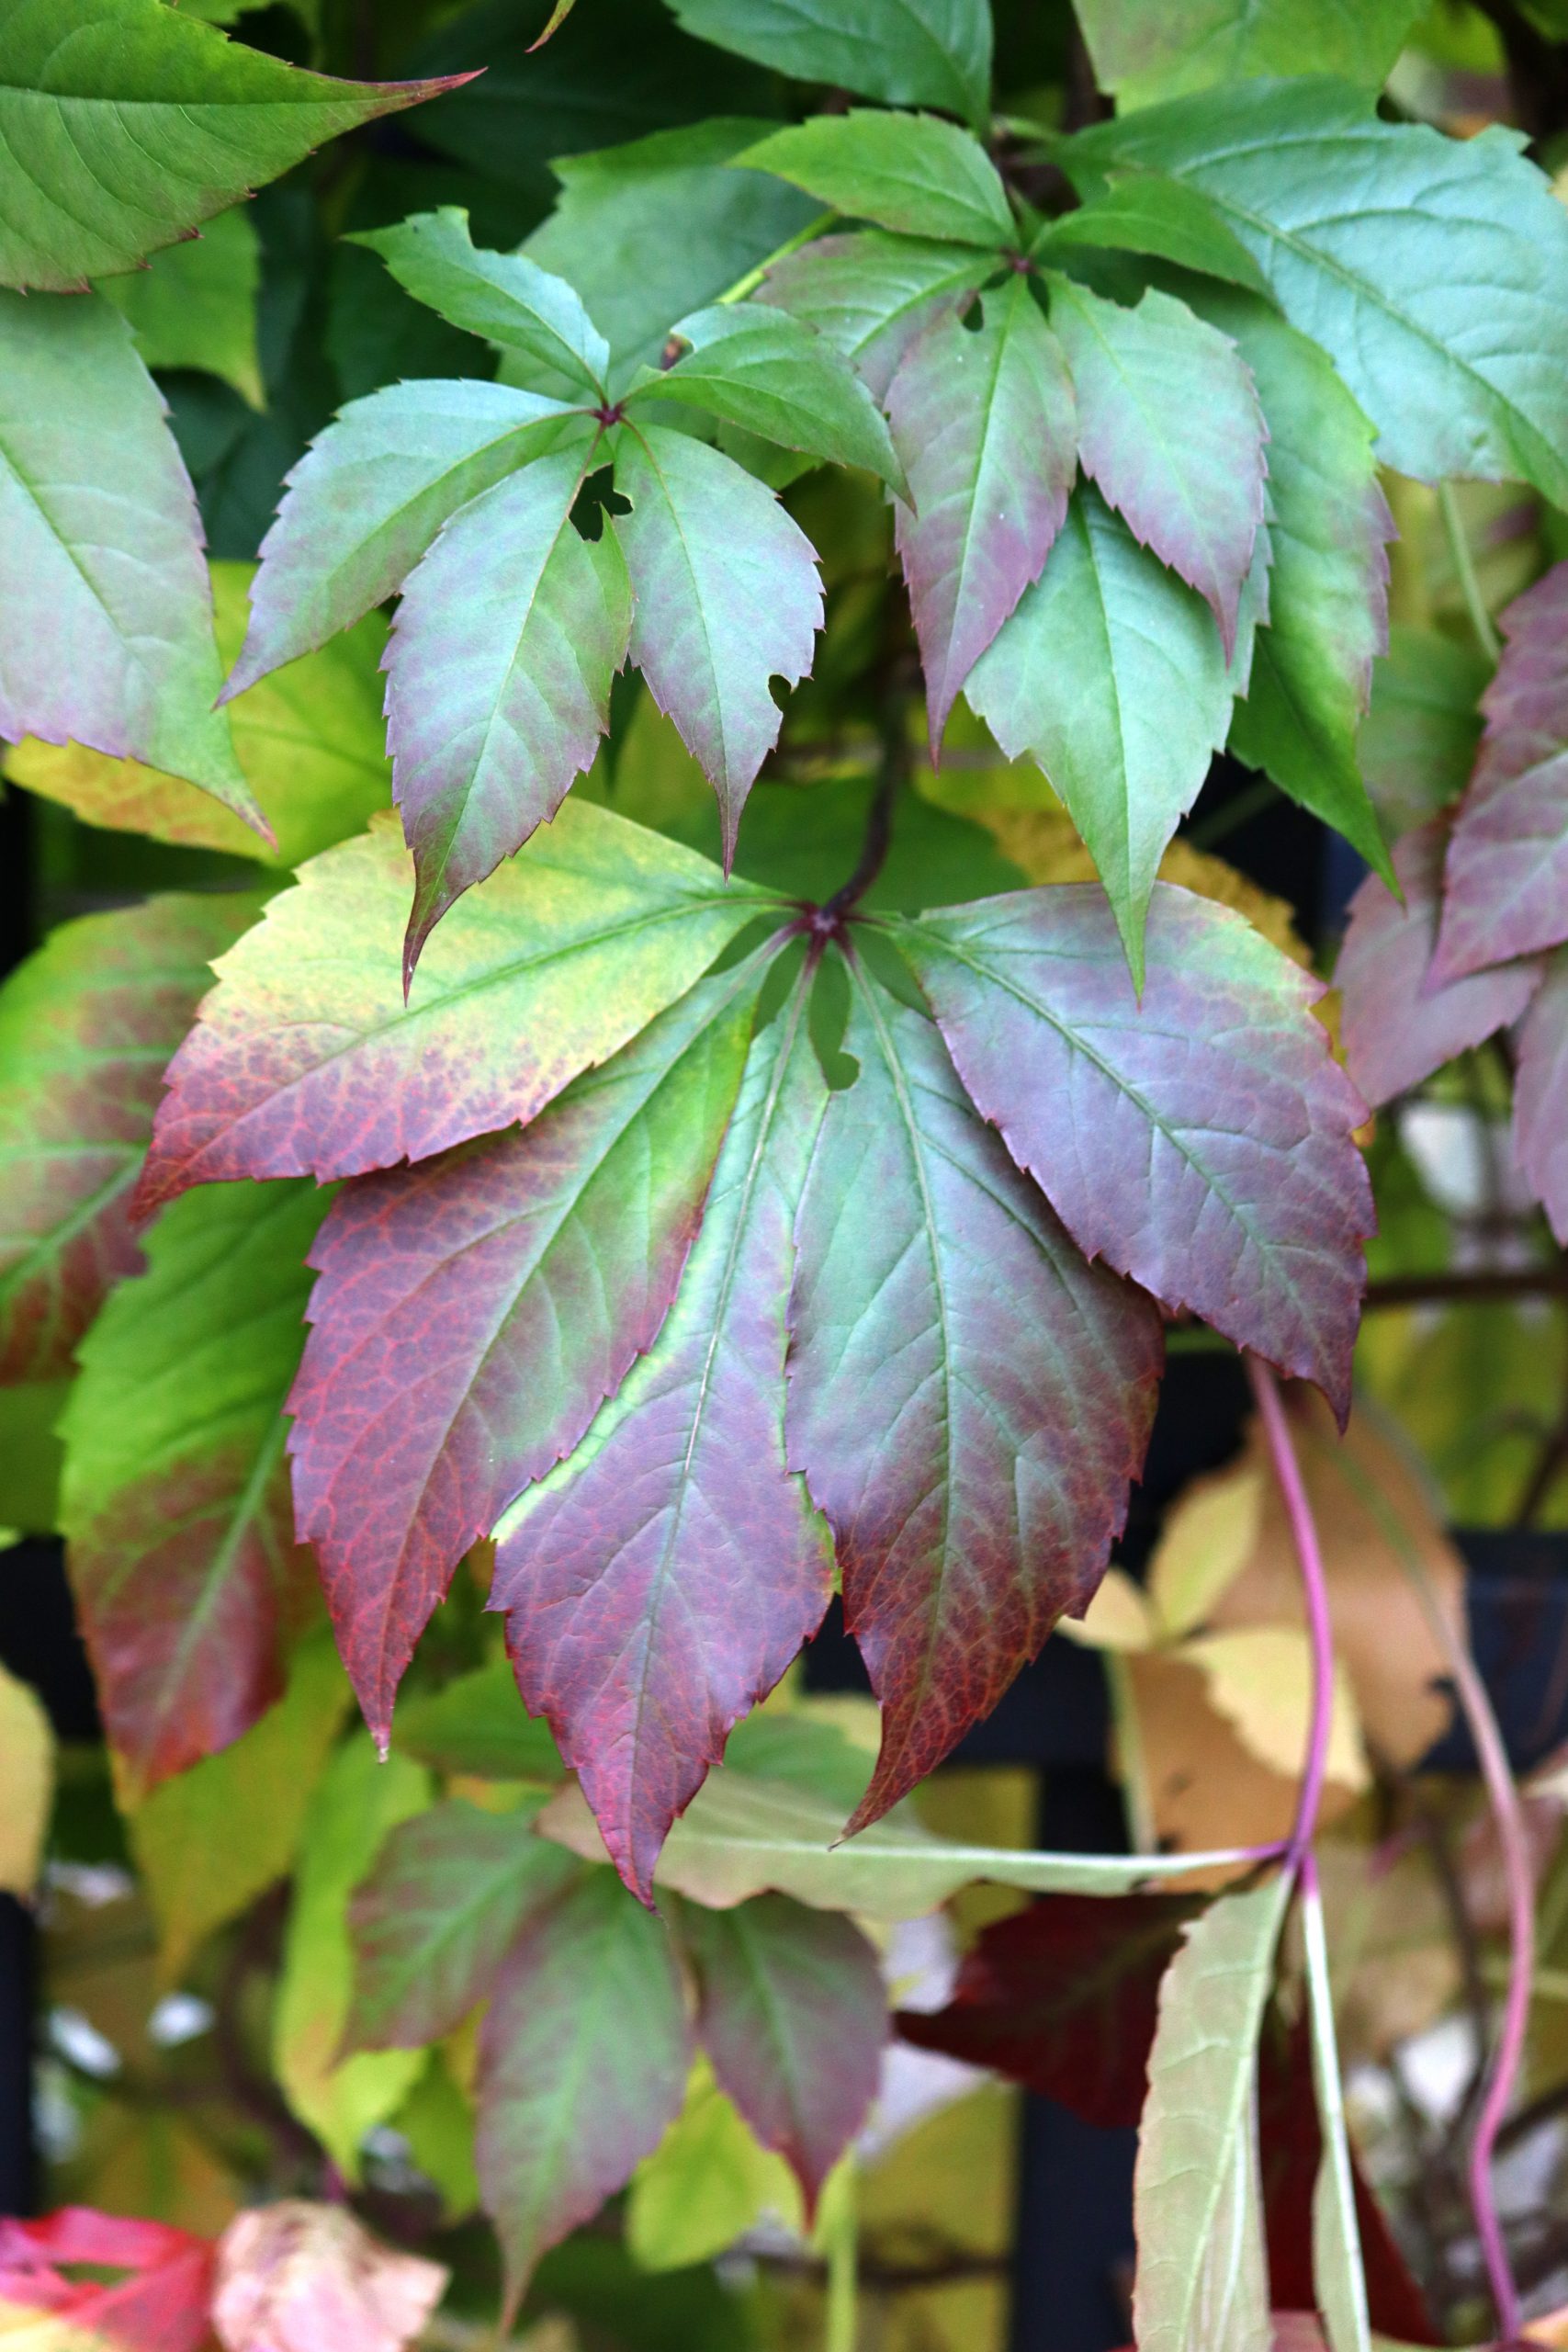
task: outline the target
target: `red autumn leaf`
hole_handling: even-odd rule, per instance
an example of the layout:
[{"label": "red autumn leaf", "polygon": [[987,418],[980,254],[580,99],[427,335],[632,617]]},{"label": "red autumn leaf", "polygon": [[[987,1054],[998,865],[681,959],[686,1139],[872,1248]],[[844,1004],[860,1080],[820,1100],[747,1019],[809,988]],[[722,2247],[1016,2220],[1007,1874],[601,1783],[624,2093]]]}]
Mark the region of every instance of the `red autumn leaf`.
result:
[{"label": "red autumn leaf", "polygon": [[[209,2341],[209,2315],[216,2250],[211,2241],[161,2223],[107,2215],[85,2208],[67,2207],[35,2222],[0,2216],[0,2303],[48,2312],[73,2329],[95,2332],[125,2352],[199,2352]],[[123,2271],[127,2276],[107,2284],[98,2278],[74,2281],[66,2273],[78,2266]]]},{"label": "red autumn leaf", "polygon": [[1027,1909],[987,1927],[962,1964],[950,2004],[935,2012],[898,2011],[895,2024],[905,2041],[998,2072],[1100,2127],[1134,2126],[1142,2110],[1161,1979],[1197,1906],[1180,1897],[1136,1894],[1118,1898],[1066,1894],[1039,1897]]},{"label": "red autumn leaf", "polygon": [[449,2275],[444,2267],[377,2241],[345,2208],[287,2199],[237,2215],[219,2242],[212,2321],[224,2352],[400,2352],[419,2335],[446,2289]]}]

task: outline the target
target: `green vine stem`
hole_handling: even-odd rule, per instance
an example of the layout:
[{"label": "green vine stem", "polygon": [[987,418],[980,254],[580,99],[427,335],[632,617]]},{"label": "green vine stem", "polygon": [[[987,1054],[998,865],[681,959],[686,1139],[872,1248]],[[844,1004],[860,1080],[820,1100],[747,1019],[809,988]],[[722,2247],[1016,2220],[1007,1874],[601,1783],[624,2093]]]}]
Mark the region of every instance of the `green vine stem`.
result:
[{"label": "green vine stem", "polygon": [[824,2352],[856,2352],[859,2275],[858,2218],[856,2210],[854,2160],[852,2153],[841,2161],[824,2188],[818,2234],[828,2262]]},{"label": "green vine stem", "polygon": [[1478,643],[1487,659],[1495,665],[1500,656],[1500,640],[1483,597],[1471,550],[1451,484],[1446,481],[1438,488],[1438,503],[1460,590]]}]

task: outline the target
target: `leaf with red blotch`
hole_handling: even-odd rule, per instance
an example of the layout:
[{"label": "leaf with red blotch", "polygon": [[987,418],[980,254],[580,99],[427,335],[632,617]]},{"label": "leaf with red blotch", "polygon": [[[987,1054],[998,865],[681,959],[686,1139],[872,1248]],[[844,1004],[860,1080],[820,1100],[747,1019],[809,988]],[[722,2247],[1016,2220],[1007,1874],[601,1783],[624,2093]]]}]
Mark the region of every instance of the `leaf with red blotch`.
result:
[{"label": "leaf with red blotch", "polygon": [[779,903],[768,893],[725,878],[696,853],[589,804],[570,799],[520,854],[465,897],[439,931],[404,1001],[400,957],[412,870],[391,817],[309,862],[235,952],[223,958],[196,1026],[172,1064],[134,1213],[144,1216],[191,1185],[232,1178],[314,1174],[320,1182],[425,1159],[475,1136],[529,1120],[578,1073],[609,1057],[688,988],[750,921]]},{"label": "leaf with red blotch", "polygon": [[858,965],[844,1050],[861,1065],[855,1083],[830,1099],[797,1221],[798,1263],[790,1306],[789,1453],[837,1536],[846,1618],[884,1710],[880,1761],[849,1831],[875,1821],[947,1754],[968,1725],[988,1712],[1064,1611],[1082,1610],[1097,1587],[1146,1445],[1162,1353],[1161,1324],[1151,1302],[1111,1274],[1086,1264],[1051,1209],[971,1109],[932,1022],[897,1001]]},{"label": "leaf with red blotch", "polygon": [[175,1207],[148,1236],[148,1271],[115,1290],[87,1338],[62,1428],[67,1449],[61,1499],[70,1569],[110,1741],[143,1790],[237,1740],[282,1692],[287,1638],[310,1603],[314,1583],[309,1555],[295,1546],[281,1409],[299,1359],[308,1280],[303,1259],[327,1204],[310,1185],[261,1189],[217,1187]]},{"label": "leaf with red blotch", "polygon": [[1434,964],[1435,977],[1450,980],[1568,941],[1568,562],[1561,563],[1507,607],[1499,619],[1505,645],[1496,673],[1481,700],[1486,722],[1476,764],[1455,820],[1448,853],[1443,912]]},{"label": "leaf with red blotch", "polygon": [[592,763],[609,722],[610,686],[626,657],[632,601],[624,558],[612,533],[587,541],[571,520],[585,456],[577,452],[541,457],[459,510],[407,581],[388,648],[388,740],[394,764],[394,791],[415,864],[416,886],[403,956],[406,985],[431,930],[464,891],[484,878],[554,815],[574,778]]},{"label": "leaf with red blotch", "polygon": [[446,2267],[376,2240],[345,2207],[286,2199],[237,2214],[219,2241],[212,2318],[218,2341],[227,2352],[402,2352],[420,2338],[451,2277]]},{"label": "leaf with red blotch", "polygon": [[564,1759],[577,1770],[612,1857],[629,1887],[650,1902],[653,1870],[669,1826],[699,1789],[734,1723],[775,1684],[823,1615],[831,1589],[831,1550],[801,1481],[785,1467],[784,1434],[784,1306],[792,1265],[792,1223],[827,1091],[810,1045],[798,990],[754,1045],[680,1291],[653,1350],[637,1363],[571,1458],[522,1497],[500,1524],[492,1606],[508,1611],[507,1644],[529,1712],[547,1715]]},{"label": "leaf with red blotch", "polygon": [[1025,1910],[987,1926],[962,1963],[950,2004],[937,2012],[898,2011],[895,2022],[904,2041],[1002,2074],[1100,2127],[1135,2126],[1142,2111],[1161,1978],[1196,1907],[1181,1897],[1142,1894],[1110,1897],[1063,1894],[1040,1897]]},{"label": "leaf with red blotch", "polygon": [[578,1869],[569,1855],[533,1834],[532,1820],[546,1801],[542,1792],[506,1813],[491,1814],[457,1799],[436,1804],[396,1825],[382,1845],[370,1875],[355,1890],[349,1913],[355,1950],[355,1997],[344,2038],[344,2051],[420,2047],[447,2036],[491,1991],[508,1951],[525,1921],[558,1894]]},{"label": "leaf with red blotch", "polygon": [[[207,2344],[216,2250],[211,2241],[159,2222],[107,2215],[85,2208],[65,2207],[34,2222],[0,2216],[0,2334],[7,2310],[49,2313],[70,2344],[95,2337],[125,2352],[200,2352]],[[100,2275],[78,2281],[65,2275],[76,2266],[127,2273],[120,2280],[105,2281]]]},{"label": "leaf with red blotch", "polygon": [[934,318],[963,304],[995,271],[994,257],[981,250],[873,231],[821,237],[771,266],[755,299],[784,310],[823,335],[854,366],[875,398],[881,401],[911,341]]},{"label": "leaf with red blotch", "polygon": [[681,2108],[693,2052],[680,1969],[666,1925],[632,1899],[610,1871],[586,1866],[562,1894],[528,1922],[513,1947],[480,2028],[477,2164],[485,2206],[500,2235],[506,2276],[508,2321],[540,2254],[591,2217],[659,2142]]},{"label": "leaf with red blotch", "polygon": [[631,511],[614,517],[635,596],[630,651],[655,698],[712,783],[718,801],[726,871],[733,857],[741,809],[763,760],[777,741],[783,716],[770,688],[776,674],[794,686],[809,669],[824,607],[815,550],[771,492],[722,452],[668,426],[624,426],[615,459],[616,491],[631,501]]},{"label": "leaf with red blotch", "polygon": [[1347,1065],[1358,1087],[1374,1108],[1419,1084],[1450,1059],[1520,1017],[1539,982],[1540,963],[1521,959],[1445,982],[1434,974],[1433,953],[1438,937],[1447,823],[1434,819],[1399,840],[1393,850],[1393,866],[1405,898],[1403,908],[1376,875],[1365,878],[1355,895],[1335,978],[1342,998],[1342,1035]]},{"label": "leaf with red blotch", "polygon": [[1151,288],[1133,310],[1101,299],[1082,285],[1051,275],[1051,320],[1065,349],[1077,399],[1080,455],[1085,470],[1139,539],[1199,593],[1214,611],[1228,660],[1235,647],[1239,602],[1265,513],[1267,430],[1250,370],[1232,340],[1173,297]]},{"label": "leaf with red blotch", "polygon": [[1289,1373],[1315,1380],[1344,1419],[1364,1272],[1361,1238],[1375,1227],[1370,1183],[1352,1134],[1366,1114],[1310,1009],[1322,989],[1233,910],[1170,885],[1156,884],[1150,902],[1143,1001],[1135,995],[1105,894],[1086,884],[1008,894],[899,925],[899,944],[925,989],[969,1093],[1045,1194],[1081,1250],[1134,1279],[1172,1310],[1187,1307]]},{"label": "leaf with red blotch", "polygon": [[1537,1198],[1542,1203],[1553,1233],[1561,1246],[1568,1247],[1568,949],[1562,949],[1549,961],[1542,984],[1527,1010],[1518,1033],[1514,1109],[1514,1147],[1517,1159]]},{"label": "leaf with red blotch", "polygon": [[1041,571],[1064,519],[1077,464],[1074,397],[1063,351],[1021,274],[981,300],[981,323],[973,330],[946,310],[910,343],[886,396],[895,441],[909,481],[914,506],[896,503],[897,537],[925,671],[931,741],[935,752],[954,701],[969,673]]},{"label": "leaf with red blotch", "polygon": [[259,896],[214,894],[169,896],[62,925],[6,980],[0,998],[0,1383],[51,1379],[65,1374],[112,1281],[142,1262],[129,1220],[129,1200],[152,1129],[164,1066],[182,1039],[210,981],[210,964],[261,912]]},{"label": "leaf with red blotch", "polygon": [[875,2093],[887,2028],[886,1995],[875,1950],[857,1926],[840,1914],[808,1908],[783,1894],[767,1893],[726,1911],[682,1906],[679,1931],[698,1979],[697,2034],[711,2058],[716,2078],[764,2146],[783,2154],[800,2181],[809,2217],[827,2176],[859,2131]]},{"label": "leaf with red blotch", "polygon": [[343,1657],[374,1733],[385,1740],[398,1682],[457,1563],[523,1488],[572,1452],[601,1404],[655,1339],[676,1290],[739,1082],[764,965],[756,958],[699,985],[599,1069],[583,1075],[532,1125],[417,1167],[359,1180],[339,1198],[311,1256],[321,1276],[311,1300],[312,1331],[292,1396],[295,1509],[300,1537],[314,1544]]},{"label": "leaf with red blotch", "polygon": [[[1323,2140],[1314,2084],[1310,2024],[1304,2009],[1290,2029],[1276,2014],[1267,2020],[1259,2041],[1258,2108],[1261,2179],[1271,2291],[1277,2305],[1305,2309],[1315,2301],[1313,2212]],[[1352,2150],[1350,2156],[1356,2211],[1371,2324],[1376,2331],[1404,2345],[1437,2346],[1444,2341]]]}]

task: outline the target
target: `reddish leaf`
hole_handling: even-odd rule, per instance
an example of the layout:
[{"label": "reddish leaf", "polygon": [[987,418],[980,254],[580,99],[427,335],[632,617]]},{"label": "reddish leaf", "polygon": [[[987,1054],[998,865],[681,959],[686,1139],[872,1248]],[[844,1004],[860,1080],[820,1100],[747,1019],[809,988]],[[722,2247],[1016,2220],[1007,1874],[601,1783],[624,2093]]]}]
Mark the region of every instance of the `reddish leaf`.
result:
[{"label": "reddish leaf", "polygon": [[224,962],[195,1029],[172,1064],[135,1212],[143,1216],[195,1182],[312,1172],[321,1181],[424,1159],[476,1135],[527,1121],[579,1071],[606,1058],[688,987],[768,899],[676,843],[581,801],[570,800],[518,856],[462,899],[425,955],[405,1004],[400,955],[412,874],[408,856],[390,816],[305,865],[296,887],[271,901],[266,918]]},{"label": "reddish leaf", "polygon": [[[211,2241],[158,2222],[114,2217],[83,2208],[63,2208],[34,2222],[0,2216],[0,2303],[49,2312],[68,2330],[96,2333],[126,2352],[198,2352],[207,2344],[215,2255]],[[65,2270],[78,2265],[130,2274],[110,2284],[96,2278],[73,2282]]]},{"label": "reddish leaf", "polygon": [[[1260,2163],[1271,2292],[1279,2306],[1305,2310],[1314,2305],[1313,2204],[1323,2143],[1314,2084],[1310,2026],[1304,2010],[1289,2030],[1277,2017],[1267,2023],[1259,2043],[1258,2109]],[[1389,2227],[1381,2204],[1361,2173],[1353,2147],[1350,2153],[1357,2218],[1372,2329],[1406,2345],[1437,2346],[1444,2342]]]},{"label": "reddish leaf", "polygon": [[971,1723],[987,1712],[1064,1611],[1082,1610],[1097,1587],[1146,1444],[1163,1347],[1157,1314],[1140,1294],[1083,1261],[1052,1212],[966,1102],[935,1026],[858,970],[845,1049],[861,1066],[855,1084],[831,1097],[798,1219],[799,1262],[790,1309],[789,1454],[835,1529],[846,1616],[884,1709],[882,1755],[851,1831],[875,1820],[942,1758]]},{"label": "reddish leaf", "polygon": [[382,1845],[370,1875],[355,1892],[350,1913],[355,1950],[355,2002],[344,2039],[344,2050],[416,2048],[445,2038],[489,1994],[522,1923],[558,1894],[577,1869],[570,1856],[534,1835],[531,1822],[545,1800],[540,1795],[504,1814],[491,1814],[457,1800],[437,1804],[397,1825]]},{"label": "reddish leaf", "polygon": [[906,2041],[994,2070],[1041,2095],[1056,2099],[1088,2122],[1104,2127],[1136,2125],[1145,2093],[1147,2060],[1156,2030],[1159,1984],[1195,1906],[1180,1897],[1136,1894],[1118,1898],[1064,1894],[1038,1898],[1028,1909],[988,1926],[963,1962],[950,2004],[939,2012],[898,2011],[895,2022]]},{"label": "reddish leaf", "polygon": [[784,1895],[770,1893],[725,1911],[682,1906],[680,1931],[696,1969],[699,1991],[697,2030],[718,2079],[763,2145],[782,2154],[798,2176],[809,2215],[829,2172],[860,2129],[876,2089],[888,2022],[885,1988],[875,1950],[852,1920],[832,1912],[810,1909]]},{"label": "reddish leaf", "polygon": [[508,1611],[508,1644],[529,1711],[547,1716],[566,1762],[577,1770],[617,1869],[646,1902],[663,1837],[720,1756],[729,1729],[779,1679],[822,1615],[832,1586],[829,1548],[800,1480],[785,1469],[784,1433],[784,1302],[791,1272],[791,1224],[826,1091],[795,998],[755,1043],[682,1287],[654,1349],[636,1365],[571,1459],[524,1495],[500,1525],[493,1605]]},{"label": "reddish leaf", "polygon": [[981,299],[981,324],[972,331],[947,309],[911,343],[886,393],[895,442],[910,483],[915,508],[897,503],[897,535],[926,675],[931,742],[938,748],[950,710],[968,674],[1041,571],[1065,516],[1076,469],[1074,396],[1063,353],[1022,276],[1014,275],[1001,289]]},{"label": "reddish leaf", "polygon": [[1548,964],[1544,979],[1526,1012],[1518,1033],[1514,1114],[1514,1137],[1517,1159],[1538,1199],[1543,1204],[1557,1242],[1568,1248],[1568,950],[1560,950]]},{"label": "reddish leaf", "polygon": [[237,2215],[220,2240],[213,2322],[224,2352],[400,2352],[418,2338],[448,2284],[449,2273],[440,2266],[382,2244],[343,2207],[287,2199]]},{"label": "reddish leaf", "polygon": [[457,1561],[524,1487],[572,1451],[601,1403],[653,1340],[673,1297],[740,1077],[761,971],[754,962],[698,986],[599,1070],[581,1077],[534,1125],[418,1167],[361,1180],[340,1198],[314,1250],[313,1329],[292,1398],[295,1504],[300,1533],[315,1544],[342,1653],[373,1731],[385,1741],[398,1682]]},{"label": "reddish leaf", "polygon": [[167,896],[62,926],[5,984],[0,1004],[0,1384],[52,1378],[65,1373],[111,1282],[141,1263],[128,1217],[128,1203],[152,1129],[163,1067],[182,1038],[210,980],[209,964],[254,922],[263,902],[251,895]]},{"label": "reddish leaf", "polygon": [[485,2204],[500,2233],[507,2279],[509,2317],[540,2254],[593,2214],[659,2142],[682,2103],[692,2051],[682,1979],[667,1929],[603,1869],[586,1869],[563,1895],[528,1923],[513,1948],[479,2032],[479,2115],[476,2155]]},{"label": "reddish leaf", "polygon": [[1481,701],[1487,720],[1475,768],[1457,817],[1449,848],[1444,909],[1435,964],[1438,978],[1450,979],[1568,941],[1568,563],[1562,563],[1509,606],[1500,620],[1506,643],[1497,673]]},{"label": "reddish leaf", "polygon": [[1360,1238],[1374,1227],[1370,1182],[1351,1134],[1366,1114],[1309,1010],[1322,989],[1233,910],[1169,885],[1155,886],[1146,933],[1145,989],[1138,1001],[1104,893],[1081,884],[1035,889],[921,917],[900,933],[972,1098],[1041,1186],[1083,1252],[1131,1276],[1171,1308],[1190,1307],[1235,1341],[1319,1384],[1344,1419],[1364,1270]]},{"label": "reddish leaf", "polygon": [[1393,865],[1405,897],[1403,908],[1376,876],[1369,876],[1357,890],[1335,977],[1343,1001],[1342,1031],[1347,1065],[1359,1088],[1374,1108],[1416,1086],[1457,1055],[1518,1018],[1539,983],[1540,967],[1528,961],[1506,964],[1455,980],[1440,981],[1433,969],[1447,826],[1435,819],[1402,838],[1393,850]]}]

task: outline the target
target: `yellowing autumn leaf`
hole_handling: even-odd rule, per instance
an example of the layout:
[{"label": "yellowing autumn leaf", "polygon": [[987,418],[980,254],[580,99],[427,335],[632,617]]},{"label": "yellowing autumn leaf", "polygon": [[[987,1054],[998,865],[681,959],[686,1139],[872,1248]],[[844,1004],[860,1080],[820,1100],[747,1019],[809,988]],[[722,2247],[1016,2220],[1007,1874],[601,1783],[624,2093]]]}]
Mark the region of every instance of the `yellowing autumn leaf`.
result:
[{"label": "yellowing autumn leaf", "polygon": [[[1232,1726],[1250,1752],[1271,1770],[1288,1777],[1300,1772],[1309,1741],[1313,1702],[1312,1654],[1305,1633],[1290,1626],[1255,1626],[1205,1635],[1183,1645],[1179,1655],[1203,1673],[1211,1702]],[[1328,1779],[1342,1788],[1359,1792],[1369,1778],[1348,1676],[1342,1667],[1336,1669],[1327,1762]]]},{"label": "yellowing autumn leaf", "polygon": [[1148,1598],[1164,1634],[1174,1638],[1188,1634],[1206,1621],[1216,1600],[1244,1567],[1256,1548],[1261,1521],[1266,1474],[1251,1464],[1195,1481],[1169,1510],[1148,1573]]},{"label": "yellowing autumn leaf", "polygon": [[0,1889],[26,1897],[37,1882],[52,1800],[54,1758],[53,1739],[47,1714],[31,1688],[0,1667],[0,1786],[6,1793],[0,1808]]}]

